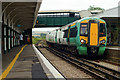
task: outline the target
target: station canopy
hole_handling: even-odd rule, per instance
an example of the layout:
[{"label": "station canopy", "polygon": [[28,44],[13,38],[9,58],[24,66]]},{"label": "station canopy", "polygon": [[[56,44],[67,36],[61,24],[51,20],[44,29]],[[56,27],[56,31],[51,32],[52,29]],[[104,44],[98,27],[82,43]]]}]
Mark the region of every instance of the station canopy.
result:
[{"label": "station canopy", "polygon": [[41,11],[37,14],[45,14],[58,13],[79,13],[79,11],[77,10],[45,10]]},{"label": "station canopy", "polygon": [[[20,1],[22,2],[17,2],[17,0],[9,0],[7,0],[12,2],[3,1],[2,4],[2,20],[3,24],[10,26],[12,26],[18,30],[22,31],[26,29],[34,27],[36,22],[38,11],[42,2],[42,0],[29,0],[25,1],[25,0],[24,1],[22,0]],[[18,0],[19,1],[21,0]]]}]

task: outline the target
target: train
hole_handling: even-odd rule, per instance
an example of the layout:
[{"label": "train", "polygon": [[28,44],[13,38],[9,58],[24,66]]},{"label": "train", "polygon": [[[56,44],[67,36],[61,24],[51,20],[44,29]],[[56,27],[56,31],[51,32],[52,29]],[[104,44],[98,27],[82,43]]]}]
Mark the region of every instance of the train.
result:
[{"label": "train", "polygon": [[69,51],[75,54],[86,56],[103,56],[104,54],[105,48],[106,50],[107,38],[107,30],[106,23],[103,19],[92,17],[85,17],[87,18],[83,18],[79,20],[78,20],[66,25],[61,27],[58,29],[48,32],[48,34],[46,36],[46,41],[50,48],[51,47],[57,48],[59,49]]}]

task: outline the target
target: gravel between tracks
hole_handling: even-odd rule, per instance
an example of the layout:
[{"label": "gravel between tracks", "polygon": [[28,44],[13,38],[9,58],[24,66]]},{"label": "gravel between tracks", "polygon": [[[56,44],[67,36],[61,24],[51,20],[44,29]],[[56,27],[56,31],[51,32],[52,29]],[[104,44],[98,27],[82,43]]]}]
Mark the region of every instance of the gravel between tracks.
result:
[{"label": "gravel between tracks", "polygon": [[58,69],[65,77],[66,78],[80,78],[78,79],[82,78],[87,79],[92,79],[92,77],[91,76],[87,74],[83,71],[76,67],[64,60],[53,54],[44,48],[39,48],[45,57]]}]

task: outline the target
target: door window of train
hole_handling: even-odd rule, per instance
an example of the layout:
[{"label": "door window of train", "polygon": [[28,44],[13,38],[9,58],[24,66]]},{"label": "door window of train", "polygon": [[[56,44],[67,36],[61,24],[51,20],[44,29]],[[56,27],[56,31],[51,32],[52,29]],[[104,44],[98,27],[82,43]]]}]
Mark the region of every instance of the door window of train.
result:
[{"label": "door window of train", "polygon": [[55,38],[57,38],[57,33],[56,31]]},{"label": "door window of train", "polygon": [[81,23],[80,32],[81,37],[83,35],[84,36],[88,35],[88,24],[86,23]]},{"label": "door window of train", "polygon": [[105,24],[104,23],[100,23],[100,30],[99,35],[101,36],[105,36],[106,34]]},{"label": "door window of train", "polygon": [[64,30],[64,34],[63,38],[67,38],[68,34],[68,30]]},{"label": "door window of train", "polygon": [[75,25],[75,27],[70,29],[70,37],[76,37],[77,35],[77,27]]}]

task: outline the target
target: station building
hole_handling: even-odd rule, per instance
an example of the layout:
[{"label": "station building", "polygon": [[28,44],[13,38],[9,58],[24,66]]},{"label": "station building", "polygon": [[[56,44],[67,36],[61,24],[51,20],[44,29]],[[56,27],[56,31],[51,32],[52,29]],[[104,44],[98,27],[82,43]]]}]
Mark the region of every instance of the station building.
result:
[{"label": "station building", "polygon": [[61,27],[70,23],[77,20],[81,19],[79,12],[80,11],[74,10],[43,10],[45,11],[40,11],[38,14],[36,26],[34,27],[41,27],[39,28],[44,27]]},{"label": "station building", "polygon": [[107,28],[108,32],[107,31],[108,35],[108,45],[120,45],[120,14],[119,16],[120,12],[119,14],[120,10],[120,8],[119,10],[120,6],[106,10],[101,13],[97,14],[91,17],[97,17],[105,20],[107,24]]},{"label": "station building", "polygon": [[1,34],[0,34],[2,37],[0,39],[1,39],[1,43],[0,46],[2,43],[2,53],[5,53],[9,51],[14,47],[19,46],[20,42],[19,41],[19,35],[22,33],[24,35],[23,39],[24,37],[24,42],[27,43],[27,38],[29,35],[30,39],[31,42],[29,43],[32,43],[32,28],[35,26],[38,13],[40,6],[42,2],[42,0],[31,0],[29,3],[29,0],[28,1],[22,0],[18,0],[21,2],[17,2],[13,0],[13,1],[11,0],[11,2],[7,2],[7,1],[0,2],[0,8],[2,8],[0,15],[1,18],[0,19],[1,27],[0,25],[0,30]]}]

